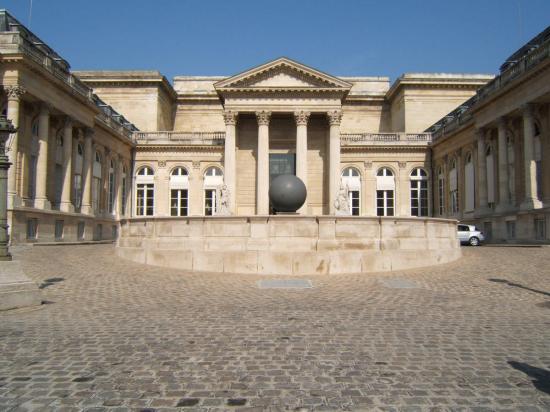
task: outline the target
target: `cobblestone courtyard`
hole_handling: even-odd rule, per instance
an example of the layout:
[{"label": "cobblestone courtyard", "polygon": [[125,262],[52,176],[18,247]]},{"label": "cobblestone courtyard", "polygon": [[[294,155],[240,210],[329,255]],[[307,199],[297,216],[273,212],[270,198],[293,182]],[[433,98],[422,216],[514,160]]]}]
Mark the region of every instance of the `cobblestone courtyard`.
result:
[{"label": "cobblestone courtyard", "polygon": [[28,273],[41,285],[45,304],[35,310],[24,309],[0,313],[0,411],[47,410],[202,410],[252,410],[265,411],[354,410],[445,411],[473,410],[550,411],[550,248],[465,247],[463,260],[438,267],[386,274],[306,277],[314,284],[312,289],[258,289],[257,280],[272,278],[253,275],[194,274],[175,270],[144,266],[117,259],[112,245],[91,246],[24,247],[15,250],[16,258],[23,261]]}]

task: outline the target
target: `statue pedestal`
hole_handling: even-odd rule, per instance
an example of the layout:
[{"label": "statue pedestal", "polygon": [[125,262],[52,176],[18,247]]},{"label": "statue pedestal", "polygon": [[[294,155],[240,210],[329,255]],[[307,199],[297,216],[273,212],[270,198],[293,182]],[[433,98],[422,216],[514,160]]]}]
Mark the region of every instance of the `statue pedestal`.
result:
[{"label": "statue pedestal", "polygon": [[5,310],[23,307],[40,305],[42,301],[38,285],[26,276],[21,266],[19,261],[0,261],[0,310]]}]

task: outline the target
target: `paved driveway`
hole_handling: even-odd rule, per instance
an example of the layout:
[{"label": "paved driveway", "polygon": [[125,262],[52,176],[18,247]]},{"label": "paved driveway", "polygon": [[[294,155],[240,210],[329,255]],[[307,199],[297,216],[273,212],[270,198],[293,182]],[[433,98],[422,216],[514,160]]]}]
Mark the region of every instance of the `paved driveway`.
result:
[{"label": "paved driveway", "polygon": [[338,410],[477,410],[550,411],[550,248],[523,248],[501,247],[464,248],[464,259],[442,266],[388,274],[301,277],[312,281],[312,289],[259,289],[257,281],[275,277],[186,273],[177,270],[143,266],[116,258],[112,245],[84,246],[27,247],[15,250],[16,257],[23,261],[28,273],[43,286],[44,306],[0,313],[0,410],[176,410]]}]

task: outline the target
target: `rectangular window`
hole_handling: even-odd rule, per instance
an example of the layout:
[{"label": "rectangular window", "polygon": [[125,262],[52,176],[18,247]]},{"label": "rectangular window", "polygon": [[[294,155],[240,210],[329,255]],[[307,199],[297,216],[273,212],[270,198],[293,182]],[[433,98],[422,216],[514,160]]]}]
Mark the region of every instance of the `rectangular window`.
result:
[{"label": "rectangular window", "polygon": [[451,206],[451,212],[452,214],[456,214],[459,212],[458,195],[458,190],[454,190],[450,192]]},{"label": "rectangular window", "polygon": [[507,238],[510,239],[515,239],[516,235],[516,222],[514,221],[508,221],[506,222]]},{"label": "rectangular window", "polygon": [[109,182],[108,203],[108,210],[110,214],[114,214],[114,204],[115,184],[115,174],[111,172],[109,175]]},{"label": "rectangular window", "polygon": [[64,221],[62,220],[56,220],[55,223],[55,240],[61,240],[63,239],[64,225]]},{"label": "rectangular window", "polygon": [[124,216],[126,213],[126,204],[127,192],[126,181],[126,177],[123,177],[122,181],[122,185],[121,190],[122,190],[121,197],[121,203],[122,201],[121,208],[121,214]]},{"label": "rectangular window", "polygon": [[486,241],[491,241],[492,237],[492,222],[484,222],[483,226],[484,228],[484,233]]},{"label": "rectangular window", "polygon": [[206,189],[205,192],[204,215],[209,216],[214,215],[216,212],[216,190],[214,189]]},{"label": "rectangular window", "polygon": [[411,183],[411,216],[428,216],[428,184],[427,180],[412,180]]},{"label": "rectangular window", "polygon": [[136,215],[141,216],[153,216],[154,212],[154,184],[150,183],[137,183],[136,204]]},{"label": "rectangular window", "polygon": [[184,189],[171,189],[171,197],[170,201],[171,209],[171,216],[188,216],[188,190]]},{"label": "rectangular window", "polygon": [[394,216],[394,190],[377,190],[377,216]]},{"label": "rectangular window", "polygon": [[92,208],[95,214],[99,212],[100,197],[101,189],[101,179],[96,177],[94,177],[92,183]]},{"label": "rectangular window", "polygon": [[94,236],[94,240],[98,240],[96,241],[102,240],[102,224],[97,224],[95,228]]},{"label": "rectangular window", "polygon": [[350,211],[352,216],[359,216],[360,214],[360,200],[359,191],[349,191],[349,197]]},{"label": "rectangular window", "polygon": [[63,166],[56,163],[55,168],[55,198],[54,205],[56,209],[60,209],[59,208],[61,202],[63,183],[64,176],[63,173]]},{"label": "rectangular window", "polygon": [[543,195],[543,186],[542,161],[538,159],[535,163],[536,173],[536,182],[537,198],[542,201]]},{"label": "rectangular window", "polygon": [[543,219],[538,218],[534,220],[535,228],[535,239],[538,240],[544,240],[546,239],[546,235],[545,220]]},{"label": "rectangular window", "polygon": [[29,169],[28,184],[28,198],[33,199],[35,198],[36,192],[36,172],[37,160],[37,156],[33,155],[31,156],[30,157]]},{"label": "rectangular window", "polygon": [[74,203],[76,210],[80,210],[81,206],[82,196],[82,177],[80,174],[76,174],[75,176],[74,174]]},{"label": "rectangular window", "polygon": [[444,208],[444,180],[439,178],[438,183],[438,188],[439,214],[440,216],[444,215],[445,211]]},{"label": "rectangular window", "polygon": [[31,218],[27,220],[27,239],[30,240],[35,240],[37,239],[38,219],[34,218]]},{"label": "rectangular window", "polygon": [[80,221],[77,225],[77,239],[80,240],[84,240],[85,236],[85,223],[84,221]]},{"label": "rectangular window", "polygon": [[113,240],[116,240],[118,236],[118,227],[116,225],[112,225],[112,229],[111,234]]}]

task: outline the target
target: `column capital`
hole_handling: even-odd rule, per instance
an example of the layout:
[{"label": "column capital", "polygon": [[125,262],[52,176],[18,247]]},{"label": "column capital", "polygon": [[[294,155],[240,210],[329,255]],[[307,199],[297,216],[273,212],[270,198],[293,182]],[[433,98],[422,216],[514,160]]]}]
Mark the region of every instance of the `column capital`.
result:
[{"label": "column capital", "polygon": [[535,113],[535,109],[536,107],[534,103],[526,103],[521,106],[521,110],[522,110],[524,116],[529,117],[533,117]]},{"label": "column capital", "polygon": [[17,101],[26,93],[26,89],[22,86],[18,85],[7,85],[3,86],[8,98],[8,100],[13,100]]},{"label": "column capital", "polygon": [[223,113],[224,121],[226,125],[236,125],[238,116],[238,112],[230,110],[225,110]]},{"label": "column capital", "polygon": [[331,125],[340,125],[342,116],[342,111],[340,110],[331,110],[333,111],[328,111],[327,114],[330,126]]},{"label": "column capital", "polygon": [[94,129],[89,127],[85,127],[84,130],[84,138],[87,139],[91,139],[94,135],[95,134]]},{"label": "column capital", "polygon": [[504,116],[502,116],[497,119],[497,126],[500,128],[506,128],[508,123],[508,119]]},{"label": "column capital", "polygon": [[53,108],[53,106],[49,103],[45,102],[41,102],[39,105],[39,114],[42,115],[49,115]]},{"label": "column capital", "polygon": [[259,125],[266,125],[268,126],[270,121],[271,113],[270,111],[257,111],[256,114],[255,112],[258,124]]},{"label": "column capital", "polygon": [[475,140],[479,143],[485,143],[486,137],[486,129],[482,128],[476,128],[474,131],[475,136]]},{"label": "column capital", "polygon": [[64,117],[63,122],[63,126],[66,128],[71,128],[73,127],[74,119],[68,115]]},{"label": "column capital", "polygon": [[294,112],[294,116],[296,123],[296,125],[303,125],[307,126],[311,113],[307,111],[296,111]]}]

